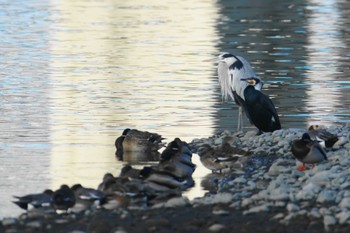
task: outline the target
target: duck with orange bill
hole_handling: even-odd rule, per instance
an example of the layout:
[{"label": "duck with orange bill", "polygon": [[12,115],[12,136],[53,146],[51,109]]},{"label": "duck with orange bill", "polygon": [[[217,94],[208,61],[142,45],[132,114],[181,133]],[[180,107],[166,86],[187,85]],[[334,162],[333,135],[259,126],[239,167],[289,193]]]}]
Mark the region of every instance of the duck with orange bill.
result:
[{"label": "duck with orange bill", "polygon": [[315,141],[311,140],[310,136],[308,133],[304,133],[301,139],[297,140],[294,140],[292,143],[291,151],[293,155],[296,159],[302,163],[302,165],[297,168],[297,170],[302,171],[306,170],[306,168],[305,164],[312,164],[312,168],[315,164],[321,163],[328,160],[327,155],[325,151],[320,145],[317,141]]}]

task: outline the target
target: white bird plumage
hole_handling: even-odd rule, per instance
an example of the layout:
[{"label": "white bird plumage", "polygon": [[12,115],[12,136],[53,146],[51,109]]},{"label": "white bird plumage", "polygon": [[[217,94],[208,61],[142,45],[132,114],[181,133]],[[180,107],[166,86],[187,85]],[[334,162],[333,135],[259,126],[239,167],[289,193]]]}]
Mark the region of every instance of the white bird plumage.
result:
[{"label": "white bird plumage", "polygon": [[[218,64],[218,77],[221,88],[221,91],[224,99],[227,100],[229,95],[233,101],[234,100],[239,107],[238,123],[237,130],[242,132],[243,128],[243,118],[244,100],[245,102],[244,93],[244,89],[250,84],[240,79],[255,78],[260,80],[259,84],[255,86],[256,90],[260,91],[263,85],[263,81],[257,76],[248,62],[242,57],[231,54],[226,51],[218,56],[219,63]],[[250,118],[246,111],[248,119]]]}]

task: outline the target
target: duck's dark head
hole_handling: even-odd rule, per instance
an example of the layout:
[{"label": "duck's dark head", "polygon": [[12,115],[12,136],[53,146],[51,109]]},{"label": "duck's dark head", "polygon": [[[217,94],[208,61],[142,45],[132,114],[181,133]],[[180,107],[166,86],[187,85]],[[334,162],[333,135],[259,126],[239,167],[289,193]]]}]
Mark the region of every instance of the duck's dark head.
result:
[{"label": "duck's dark head", "polygon": [[179,151],[181,150],[182,141],[178,138],[175,138],[172,142],[171,141],[163,152],[162,151],[161,158],[163,160],[168,160],[173,156]]},{"label": "duck's dark head", "polygon": [[53,190],[49,189],[45,189],[43,192],[43,193],[51,196],[53,194]]},{"label": "duck's dark head", "polygon": [[78,190],[78,189],[82,188],[82,185],[80,184],[76,184],[74,185],[70,188],[74,191]]},{"label": "duck's dark head", "polygon": [[310,135],[308,133],[304,133],[302,136],[302,139],[300,140],[307,141],[311,141]]},{"label": "duck's dark head", "polygon": [[129,128],[127,128],[123,131],[122,136],[126,136],[127,134],[131,129]]},{"label": "duck's dark head", "polygon": [[60,187],[60,189],[65,190],[69,190],[70,189],[68,185],[64,184],[63,183]]},{"label": "duck's dark head", "polygon": [[139,177],[144,179],[151,175],[152,171],[153,173],[153,168],[151,167],[145,166],[142,170],[141,168],[139,175],[141,176]]}]

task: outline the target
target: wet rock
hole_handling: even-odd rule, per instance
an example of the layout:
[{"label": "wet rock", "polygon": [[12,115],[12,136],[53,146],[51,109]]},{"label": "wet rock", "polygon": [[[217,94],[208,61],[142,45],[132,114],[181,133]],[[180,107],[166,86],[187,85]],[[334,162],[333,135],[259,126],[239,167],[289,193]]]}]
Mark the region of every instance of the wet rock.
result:
[{"label": "wet rock", "polygon": [[318,208],[312,208],[310,212],[309,211],[309,216],[313,217],[314,218],[320,218],[321,216],[321,215]]},{"label": "wet rock", "polygon": [[310,181],[315,184],[321,185],[321,186],[323,185],[327,185],[329,181],[330,177],[330,171],[328,170],[326,171],[322,171],[318,172],[312,177],[311,177]]},{"label": "wet rock", "polygon": [[159,208],[163,207],[168,208],[179,207],[189,205],[190,203],[188,199],[189,198],[181,197],[175,197],[170,199],[165,202],[162,202],[154,205],[153,208]]},{"label": "wet rock", "polygon": [[243,198],[241,205],[242,207],[246,207],[252,204],[253,202],[254,201],[250,198],[245,198],[244,200]]},{"label": "wet rock", "polygon": [[328,215],[324,216],[324,217],[323,221],[325,229],[328,231],[330,230],[330,226],[333,225],[335,225],[337,223],[337,219],[335,217]]},{"label": "wet rock", "polygon": [[337,194],[337,192],[332,190],[322,190],[319,194],[317,200],[317,202],[322,203],[324,203],[335,202]]},{"label": "wet rock", "polygon": [[321,189],[322,188],[318,185],[313,183],[308,183],[308,184],[304,186],[302,190],[301,190],[297,193],[296,198],[299,200],[311,200],[315,198],[318,194]]},{"label": "wet rock", "polygon": [[349,150],[350,150],[350,143],[346,143],[344,146],[344,148],[345,148]]},{"label": "wet rock", "polygon": [[218,209],[216,208],[211,212],[215,215],[220,215],[221,216],[228,215],[231,213],[229,211],[222,209]]},{"label": "wet rock", "polygon": [[276,220],[284,218],[284,214],[283,213],[280,213],[276,214],[276,215],[271,218],[275,220]]},{"label": "wet rock", "polygon": [[343,199],[339,204],[339,207],[342,209],[350,209],[350,197],[346,197],[344,198]]},{"label": "wet rock", "polygon": [[209,231],[214,232],[225,231],[227,229],[225,225],[221,224],[215,224],[211,225],[208,229]]},{"label": "wet rock", "polygon": [[243,212],[244,215],[255,213],[261,212],[265,212],[269,210],[269,206],[267,204],[263,204],[263,205],[253,207]]},{"label": "wet rock", "polygon": [[3,219],[2,220],[2,225],[8,227],[6,226],[15,225],[17,223],[17,219],[15,218],[5,218]]},{"label": "wet rock", "polygon": [[297,205],[293,203],[288,203],[287,206],[287,210],[290,212],[296,212],[300,210],[300,207]]},{"label": "wet rock", "polygon": [[32,221],[25,224],[27,225],[25,226],[38,229],[42,228],[43,225],[42,222],[38,221]]},{"label": "wet rock", "polygon": [[340,224],[343,224],[349,221],[350,219],[350,211],[346,210],[345,210],[341,212],[336,215],[337,218]]},{"label": "wet rock", "polygon": [[219,193],[215,195],[212,201],[212,204],[225,203],[229,204],[230,203],[232,202],[233,196],[231,193]]}]

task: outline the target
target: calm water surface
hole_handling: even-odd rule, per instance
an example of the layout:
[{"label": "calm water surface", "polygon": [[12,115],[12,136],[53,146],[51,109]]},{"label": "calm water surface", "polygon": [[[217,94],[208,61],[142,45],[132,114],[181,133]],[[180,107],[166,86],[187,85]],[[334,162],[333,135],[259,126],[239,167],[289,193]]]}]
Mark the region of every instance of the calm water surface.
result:
[{"label": "calm water surface", "polygon": [[[124,164],[114,158],[114,140],[127,127],[157,132],[166,137],[168,142],[178,137],[189,142],[194,138],[206,137],[225,129],[234,130],[236,126],[237,108],[232,102],[223,103],[217,81],[216,64],[207,60],[216,56],[222,51],[229,51],[245,57],[250,61],[255,70],[265,81],[264,92],[269,94],[278,109],[283,127],[304,127],[313,123],[335,125],[350,121],[350,76],[349,63],[350,59],[349,4],[345,1],[296,0],[291,4],[276,0],[260,1],[199,0],[183,1],[167,0],[123,1],[117,0],[67,1],[25,0],[21,1],[0,0],[0,42],[2,49],[0,60],[1,70],[0,97],[0,155],[2,161],[0,167],[0,217],[19,215],[22,211],[11,203],[12,196],[38,192],[46,188],[57,189],[61,183],[73,184],[78,182],[95,188],[107,171],[117,175]],[[191,198],[203,195],[200,179],[210,172],[202,167],[196,155],[194,160],[198,167],[194,175],[197,182],[195,187],[185,194]]]}]

